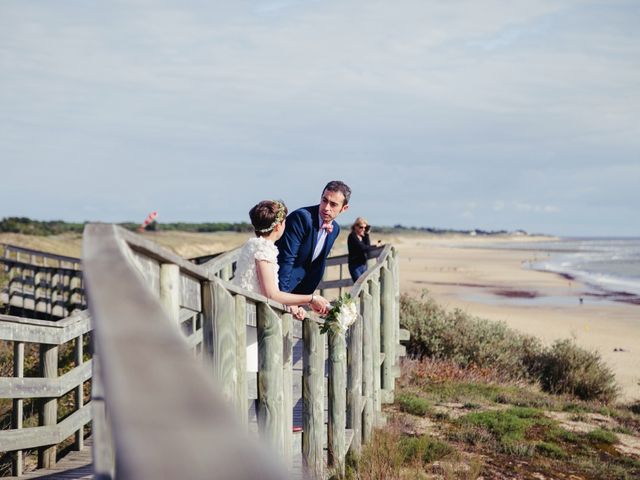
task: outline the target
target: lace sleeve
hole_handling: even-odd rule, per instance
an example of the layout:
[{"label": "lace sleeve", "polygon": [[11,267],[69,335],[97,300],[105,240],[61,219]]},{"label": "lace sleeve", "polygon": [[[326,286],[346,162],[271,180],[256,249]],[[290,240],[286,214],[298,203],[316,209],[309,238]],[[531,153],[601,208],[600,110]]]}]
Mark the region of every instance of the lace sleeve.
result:
[{"label": "lace sleeve", "polygon": [[262,260],[266,261],[270,263],[277,264],[277,257],[278,253],[277,248],[273,243],[269,242],[261,242],[257,247],[254,256],[255,260]]}]

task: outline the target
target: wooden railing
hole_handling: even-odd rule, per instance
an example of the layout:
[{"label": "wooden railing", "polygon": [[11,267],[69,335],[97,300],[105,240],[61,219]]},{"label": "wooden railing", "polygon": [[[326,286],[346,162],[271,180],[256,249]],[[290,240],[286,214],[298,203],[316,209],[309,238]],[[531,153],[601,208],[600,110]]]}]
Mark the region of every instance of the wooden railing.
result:
[{"label": "wooden railing", "polygon": [[[91,322],[87,312],[83,312],[59,321],[40,320],[0,315],[0,340],[5,348],[12,345],[13,359],[12,376],[0,376],[0,399],[4,399],[4,406],[11,401],[11,407],[2,413],[11,417],[11,428],[0,430],[0,452],[13,452],[12,470],[14,475],[22,475],[24,463],[24,451],[38,448],[38,465],[42,468],[47,468],[55,464],[58,445],[75,434],[75,448],[82,449],[84,434],[84,427],[91,419],[90,403],[85,404],[84,385],[91,379],[92,363],[85,345],[89,343],[86,338],[91,329]],[[25,402],[31,406],[34,401],[37,405],[38,415],[31,418],[28,414],[25,422]],[[35,356],[39,357],[37,372],[25,371],[25,365]],[[66,369],[62,369],[60,360],[64,356]]]},{"label": "wooden railing", "polygon": [[8,285],[0,294],[0,302],[5,305],[4,309],[6,313],[34,318],[57,319],[66,317],[75,311],[86,308],[81,267],[81,260],[77,258],[53,254],[16,246],[3,244],[0,248],[0,261],[4,266],[4,271],[8,278]]},{"label": "wooden railing", "polygon": [[[213,471],[218,478],[324,478],[328,472],[344,473],[346,451],[358,452],[371,438],[374,427],[384,423],[380,405],[393,401],[394,381],[398,373],[397,359],[404,353],[399,342],[407,333],[398,329],[398,261],[393,246],[377,249],[366,274],[353,285],[345,268],[347,256],[332,257],[321,290],[329,298],[348,291],[357,299],[360,315],[346,337],[319,334],[324,320],[311,313],[304,321],[294,320],[284,306],[232,284],[239,249],[219,256],[198,266],[141,237],[113,225],[96,224],[85,227],[83,261],[91,315],[95,326],[92,388],[94,468],[97,478],[210,478]],[[258,339],[258,374],[246,371],[246,338],[254,330]],[[265,442],[257,442],[256,431]]]}]

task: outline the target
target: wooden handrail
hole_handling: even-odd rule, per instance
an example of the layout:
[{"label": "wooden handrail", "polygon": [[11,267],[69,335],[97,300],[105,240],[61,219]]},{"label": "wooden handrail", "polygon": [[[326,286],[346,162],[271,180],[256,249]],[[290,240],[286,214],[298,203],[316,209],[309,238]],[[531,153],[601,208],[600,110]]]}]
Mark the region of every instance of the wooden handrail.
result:
[{"label": "wooden handrail", "polygon": [[[84,228],[84,265],[90,300],[90,309],[95,318],[96,342],[100,361],[101,381],[113,435],[117,474],[123,478],[149,479],[162,478],[210,478],[212,474],[220,478],[240,479],[255,478],[281,479],[286,475],[273,461],[267,451],[244,431],[219,393],[213,380],[194,362],[179,333],[157,300],[132,267],[123,239],[162,260],[172,257],[121,231],[110,225],[89,224]],[[199,267],[177,258],[172,258],[182,270],[206,280]]]}]

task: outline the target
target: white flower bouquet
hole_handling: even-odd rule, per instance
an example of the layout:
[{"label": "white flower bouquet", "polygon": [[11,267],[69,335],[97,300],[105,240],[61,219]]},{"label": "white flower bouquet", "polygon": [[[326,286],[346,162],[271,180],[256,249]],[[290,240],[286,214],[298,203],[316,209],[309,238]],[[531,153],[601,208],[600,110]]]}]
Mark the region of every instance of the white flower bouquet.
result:
[{"label": "white flower bouquet", "polygon": [[334,302],[325,319],[325,323],[321,328],[321,333],[325,333],[330,330],[331,330],[335,333],[345,334],[350,326],[356,321],[358,314],[356,303],[354,299],[348,293],[338,298],[335,302]]}]

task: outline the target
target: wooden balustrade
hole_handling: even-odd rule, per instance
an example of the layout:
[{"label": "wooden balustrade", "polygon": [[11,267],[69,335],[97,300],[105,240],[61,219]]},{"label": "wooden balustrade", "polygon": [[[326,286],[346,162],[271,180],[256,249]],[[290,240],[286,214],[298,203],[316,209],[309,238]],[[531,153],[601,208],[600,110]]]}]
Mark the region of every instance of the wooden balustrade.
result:
[{"label": "wooden balustrade", "polygon": [[[38,461],[39,467],[49,467],[55,463],[58,446],[70,437],[75,436],[75,449],[82,449],[84,426],[91,421],[90,403],[84,404],[83,386],[91,377],[92,360],[84,361],[86,335],[91,331],[91,322],[87,312],[83,312],[59,321],[29,319],[0,314],[0,340],[13,343],[13,377],[0,377],[0,398],[12,399],[11,420],[11,429],[0,431],[0,451],[13,453],[13,475],[21,475],[24,467],[24,450],[39,449]],[[23,418],[25,400],[41,404],[36,427],[25,427]],[[31,352],[37,348],[40,357],[38,371],[35,376],[25,377],[25,345]],[[73,365],[66,365],[65,373],[59,375],[60,351],[73,349]],[[73,410],[68,412],[59,407],[59,401],[70,392],[75,392]],[[63,412],[67,415],[64,419],[59,418]]]},{"label": "wooden balustrade", "polygon": [[74,311],[86,309],[81,266],[81,260],[77,258],[51,254],[21,247],[10,245],[0,245],[0,260],[8,277],[7,287],[0,294],[0,302],[4,304],[5,313],[34,318],[59,319],[71,315]]},{"label": "wooden balustrade", "polygon": [[[142,237],[112,225],[94,224],[86,226],[83,261],[95,333],[94,361],[82,362],[82,346],[76,350],[77,368],[55,379],[52,350],[43,349],[43,365],[50,374],[37,385],[50,397],[75,389],[81,414],[64,432],[78,432],[89,418],[89,407],[93,408],[94,466],[97,478],[209,477],[213,471],[221,478],[282,478],[289,476],[322,479],[330,472],[343,473],[347,451],[358,452],[371,438],[374,427],[384,424],[381,403],[393,401],[394,379],[398,375],[397,358],[404,352],[398,340],[407,336],[398,326],[398,272],[396,252],[392,246],[378,248],[367,272],[354,284],[348,276],[346,255],[329,258],[330,268],[319,288],[328,299],[349,291],[357,302],[360,315],[346,337],[319,334],[324,320],[312,313],[303,321],[294,320],[285,306],[237,286],[232,282],[239,249],[220,255],[198,266]],[[11,450],[43,446],[42,458],[52,458],[55,434],[48,433],[38,440],[33,436],[13,441]],[[85,328],[63,319],[66,330],[55,338],[73,341],[90,330],[89,316],[83,313]],[[247,370],[247,339],[255,333],[258,343],[258,372]],[[93,366],[93,401],[84,406],[77,389],[88,377]],[[63,424],[43,426],[54,416],[55,404],[48,399],[40,428],[60,434]],[[10,330],[0,323],[0,339],[12,340]],[[44,335],[37,321],[32,321],[32,335]],[[14,411],[19,412],[21,396],[13,392]],[[250,432],[257,432],[265,442],[259,443]],[[20,355],[20,337],[16,340],[16,357]],[[21,381],[11,379],[14,391]],[[17,367],[14,374],[18,378],[24,373]],[[11,435],[21,428],[17,420]],[[55,346],[64,342],[43,342]]]}]

